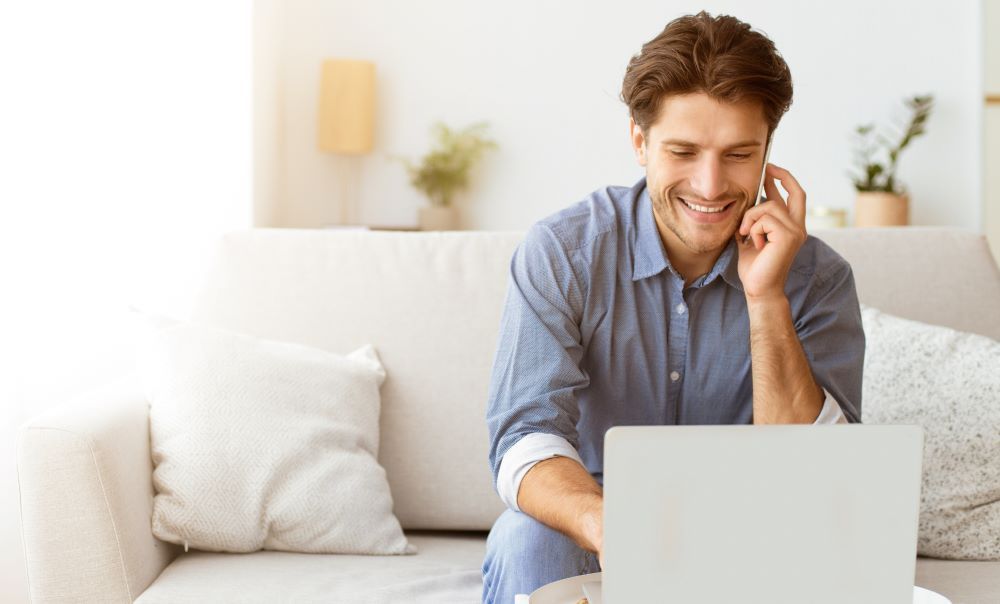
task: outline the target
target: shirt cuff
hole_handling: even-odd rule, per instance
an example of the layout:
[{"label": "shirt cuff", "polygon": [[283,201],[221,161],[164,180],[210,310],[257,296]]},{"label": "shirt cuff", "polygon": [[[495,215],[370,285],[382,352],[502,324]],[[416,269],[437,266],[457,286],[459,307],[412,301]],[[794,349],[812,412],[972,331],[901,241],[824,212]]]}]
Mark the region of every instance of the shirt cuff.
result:
[{"label": "shirt cuff", "polygon": [[839,404],[833,396],[824,388],[825,399],[824,404],[814,424],[844,424],[849,423]]},{"label": "shirt cuff", "polygon": [[583,466],[582,460],[577,452],[568,441],[561,437],[546,433],[531,433],[523,437],[507,450],[503,457],[498,471],[497,488],[501,500],[513,511],[521,511],[517,504],[517,497],[522,479],[533,466],[540,461],[559,456],[573,459]]}]

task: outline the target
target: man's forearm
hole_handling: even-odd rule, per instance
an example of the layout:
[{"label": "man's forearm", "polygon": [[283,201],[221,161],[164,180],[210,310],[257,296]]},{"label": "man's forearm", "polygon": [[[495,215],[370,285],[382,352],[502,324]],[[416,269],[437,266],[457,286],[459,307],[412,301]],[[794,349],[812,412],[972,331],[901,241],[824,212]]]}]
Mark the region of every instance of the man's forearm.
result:
[{"label": "man's forearm", "polygon": [[583,466],[575,460],[564,457],[555,457],[538,462],[525,475],[521,482],[517,497],[518,507],[524,512],[546,525],[570,537],[581,547],[591,552],[600,552],[602,547],[603,515],[603,492],[600,486]]},{"label": "man's forearm", "polygon": [[825,398],[822,389],[815,381],[794,327],[788,300],[783,296],[764,300],[748,300],[753,392],[753,424],[812,423],[819,414]]}]

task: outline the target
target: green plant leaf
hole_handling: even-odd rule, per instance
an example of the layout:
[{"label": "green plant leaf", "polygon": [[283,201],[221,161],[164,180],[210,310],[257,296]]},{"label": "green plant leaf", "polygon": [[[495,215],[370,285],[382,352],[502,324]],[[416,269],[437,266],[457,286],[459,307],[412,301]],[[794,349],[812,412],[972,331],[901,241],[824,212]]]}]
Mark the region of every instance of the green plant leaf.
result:
[{"label": "green plant leaf", "polygon": [[[898,125],[897,129],[891,130],[892,139],[881,133],[875,132],[874,123],[856,127],[854,162],[865,176],[864,180],[853,176],[852,180],[857,190],[862,191],[877,190],[897,193],[905,190],[904,186],[895,180],[897,165],[901,152],[911,144],[914,139],[926,133],[925,125],[928,121],[933,107],[933,94],[909,96],[903,100],[910,113],[909,121]],[[884,166],[872,160],[877,151],[882,151],[888,159],[888,165]],[[874,132],[875,145],[870,143]]]},{"label": "green plant leaf", "polygon": [[486,151],[497,147],[496,143],[486,137],[488,126],[487,122],[478,122],[460,130],[453,130],[442,122],[435,122],[431,128],[431,133],[437,144],[415,164],[405,160],[412,186],[424,194],[435,205],[450,205],[454,194],[468,185],[470,171]]}]

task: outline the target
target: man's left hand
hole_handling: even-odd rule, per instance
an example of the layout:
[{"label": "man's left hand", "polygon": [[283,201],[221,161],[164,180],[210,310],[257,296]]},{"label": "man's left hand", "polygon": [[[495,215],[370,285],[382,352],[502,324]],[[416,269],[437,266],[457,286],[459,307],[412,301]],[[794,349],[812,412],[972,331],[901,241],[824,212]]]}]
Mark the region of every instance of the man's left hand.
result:
[{"label": "man's left hand", "polygon": [[[765,184],[766,200],[746,212],[735,234],[739,254],[738,271],[748,301],[769,299],[785,296],[784,288],[789,270],[799,250],[806,240],[805,216],[806,212],[806,194],[794,177],[786,170],[773,164],[768,164],[765,174]],[[779,181],[788,193],[787,201],[780,196],[775,180]],[[744,236],[749,234],[750,238],[747,243],[743,243]]]}]

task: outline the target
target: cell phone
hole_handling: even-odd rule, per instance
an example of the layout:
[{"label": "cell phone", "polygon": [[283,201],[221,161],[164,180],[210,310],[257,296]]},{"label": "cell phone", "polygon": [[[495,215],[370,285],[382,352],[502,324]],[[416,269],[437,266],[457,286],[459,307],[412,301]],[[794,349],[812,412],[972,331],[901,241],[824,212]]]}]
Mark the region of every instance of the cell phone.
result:
[{"label": "cell phone", "polygon": [[[769,162],[769,158],[774,131],[773,133],[773,129],[768,138],[765,149],[765,154],[755,200],[752,207],[754,207],[760,203],[764,198],[764,181],[766,172],[766,168]],[[749,234],[743,237],[743,243],[746,244],[750,238]]]}]

